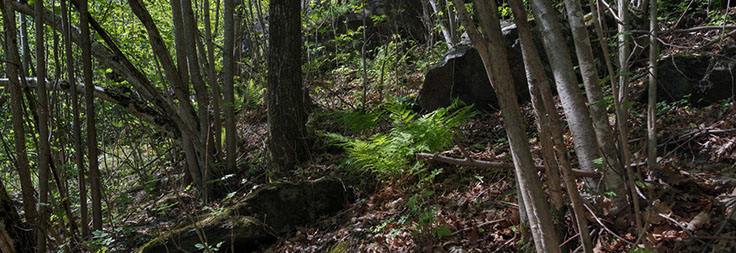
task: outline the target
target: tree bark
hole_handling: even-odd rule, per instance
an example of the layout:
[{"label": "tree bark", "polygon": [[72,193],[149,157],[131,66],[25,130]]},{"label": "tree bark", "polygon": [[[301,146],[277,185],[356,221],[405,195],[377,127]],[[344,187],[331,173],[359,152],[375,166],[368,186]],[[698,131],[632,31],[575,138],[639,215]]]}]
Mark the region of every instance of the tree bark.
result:
[{"label": "tree bark", "polygon": [[[592,125],[592,122],[583,97],[578,86],[577,79],[573,70],[572,61],[569,53],[557,19],[558,15],[556,11],[548,0],[532,0],[532,4],[534,16],[538,22],[538,26],[541,31],[546,51],[550,59],[550,62],[555,62],[552,66],[556,85],[570,129],[571,134],[574,141],[574,146],[580,167],[585,170],[595,170],[595,165],[594,160],[598,158],[598,145]],[[593,189],[597,189],[597,182],[591,180],[586,181]]]},{"label": "tree bark", "polygon": [[[20,66],[22,65],[17,46],[17,27],[15,21],[15,13],[11,1],[4,1],[3,7],[3,19],[6,48],[5,58],[6,73],[9,79],[9,88],[11,99],[11,111],[13,126],[13,133],[16,157],[15,166],[18,171],[21,187],[21,191],[26,222],[30,224],[31,228],[37,230],[37,215],[35,205],[34,188],[31,179],[29,160],[27,155],[22,103],[23,103],[20,81]],[[28,242],[34,241],[32,235],[38,232],[34,230]]]},{"label": "tree bark", "polygon": [[272,163],[275,167],[276,173],[284,175],[296,169],[296,167],[308,157],[309,150],[305,139],[307,135],[305,124],[306,115],[304,105],[304,96],[302,82],[301,57],[302,53],[301,28],[301,17],[300,2],[292,0],[275,0],[270,3],[270,13],[268,67],[268,103],[269,149]]},{"label": "tree bark", "polygon": [[37,108],[38,120],[39,146],[39,152],[37,156],[38,168],[39,196],[39,204],[38,208],[39,212],[39,228],[36,240],[36,248],[38,253],[45,253],[47,249],[46,239],[48,203],[49,181],[49,162],[50,154],[48,118],[49,101],[45,83],[47,72],[46,67],[45,46],[45,27],[43,23],[44,17],[44,9],[43,1],[38,1],[35,3],[36,23],[35,27],[36,43],[36,63],[37,75],[39,84],[36,89],[38,97],[39,104]]},{"label": "tree bark", "polygon": [[[555,224],[563,224],[565,218],[563,209],[565,204],[562,194],[560,174],[559,167],[555,157],[555,150],[550,129],[550,119],[548,114],[557,113],[556,109],[548,113],[545,103],[538,86],[543,85],[549,86],[543,66],[533,41],[530,29],[527,22],[527,15],[526,11],[521,3],[517,1],[509,1],[509,5],[512,10],[519,38],[521,43],[522,53],[525,65],[528,87],[534,112],[536,119],[539,136],[539,141],[542,148],[541,152],[545,168],[548,186],[548,193],[550,201],[552,218]],[[564,238],[566,234],[560,227],[556,225],[558,238]]]},{"label": "tree bark", "polygon": [[[71,98],[73,123],[72,121],[73,136],[75,151],[75,161],[78,171],[78,181],[80,205],[80,218],[82,237],[87,237],[90,233],[88,223],[87,194],[85,177],[86,173],[83,159],[84,157],[81,133],[80,108],[77,92],[78,89],[71,84],[69,88]],[[69,83],[76,83],[74,64],[74,57],[72,49],[71,23],[68,17],[69,13],[65,0],[61,0],[62,21],[63,33],[65,40],[66,61]]]},{"label": "tree bark", "polygon": [[615,208],[622,208],[627,205],[626,192],[626,181],[624,175],[625,171],[618,155],[608,118],[608,114],[606,109],[607,105],[604,98],[590,42],[588,31],[583,19],[583,12],[579,1],[575,0],[565,0],[565,5],[567,10],[568,18],[571,28],[577,56],[587,96],[594,129],[598,143],[605,158],[603,162],[603,169],[606,188],[617,195],[613,199]]},{"label": "tree bark", "polygon": [[[549,82],[542,63],[533,40],[532,34],[527,21],[527,14],[521,0],[512,0],[508,2],[512,9],[520,40],[527,73],[527,78],[534,108],[538,119],[538,127],[540,132],[547,133],[540,137],[547,140],[540,141],[544,152],[557,152],[557,163],[553,154],[544,156],[545,164],[557,164],[561,167],[566,189],[571,201],[571,206],[574,213],[577,230],[579,233],[584,252],[592,252],[593,248],[587,225],[586,214],[582,204],[582,199],[577,189],[573,172],[559,129],[559,117],[556,108],[554,107]],[[553,181],[548,175],[548,185],[559,185],[558,181]]]},{"label": "tree bark", "polygon": [[[26,17],[22,16],[20,17],[21,25],[20,23],[21,41],[21,46],[22,68],[21,70],[22,76],[34,76],[35,74],[30,63],[31,61],[31,55],[29,43],[29,39],[27,23],[28,23]],[[21,3],[28,4],[27,0],[21,0]]]},{"label": "tree bark", "polygon": [[208,68],[208,75],[210,86],[212,89],[212,104],[214,113],[213,118],[214,128],[215,144],[214,148],[217,154],[216,158],[222,158],[222,127],[221,112],[222,98],[219,84],[217,81],[215,67],[216,63],[215,59],[214,38],[211,31],[210,8],[210,0],[202,0],[204,7],[204,14],[203,18],[205,23],[205,38],[207,50]]},{"label": "tree bark", "polygon": [[199,60],[197,54],[196,39],[195,35],[198,34],[197,24],[192,7],[191,0],[181,0],[182,15],[184,32],[185,46],[188,63],[188,67],[190,79],[195,91],[195,95],[197,99],[197,108],[200,128],[199,137],[200,141],[204,146],[199,153],[200,163],[200,173],[202,176],[202,187],[200,190],[205,201],[211,197],[212,192],[211,183],[207,183],[213,178],[213,171],[210,164],[214,163],[212,150],[214,145],[213,137],[211,133],[209,110],[209,95],[201,74]]},{"label": "tree bark", "polygon": [[[479,14],[483,34],[488,37],[481,37],[480,33],[475,29],[474,23],[464,8],[457,9],[464,23],[469,36],[480,54],[492,85],[497,94],[504,119],[504,123],[511,148],[517,179],[519,183],[519,193],[522,197],[525,206],[537,252],[560,252],[560,250],[545,195],[542,189],[542,184],[537,175],[528,145],[528,139],[524,131],[520,109],[516,100],[516,96],[505,49],[500,30],[500,25],[497,14],[497,8],[494,1],[474,1],[476,10]],[[455,5],[464,6],[462,0],[454,0]],[[491,65],[491,55],[495,56]]]},{"label": "tree bark", "polygon": [[1,179],[0,182],[0,252],[7,253],[28,253],[33,252],[33,243],[32,235],[27,227],[27,224],[23,223],[15,207],[12,202]]},{"label": "tree bark", "polygon": [[[620,103],[625,104],[628,102],[628,85],[630,77],[629,70],[629,58],[630,50],[628,41],[629,37],[628,33],[629,17],[629,0],[618,0],[618,16],[620,19],[621,23],[617,23],[619,48],[618,49],[619,77],[619,85],[618,96],[620,100]],[[628,122],[628,114],[626,110],[624,110],[621,116],[621,122],[625,123]]]},{"label": "tree bark", "polygon": [[647,154],[647,162],[649,170],[658,169],[657,156],[657,138],[656,134],[657,128],[656,124],[657,106],[657,70],[658,48],[658,38],[657,1],[651,1],[650,12],[649,59],[648,97],[647,118],[647,137],[648,141]]},{"label": "tree bark", "polygon": [[[181,96],[185,97],[187,101],[190,101],[190,92],[188,66],[186,50],[186,45],[185,30],[182,11],[181,0],[171,0],[172,10],[172,18],[173,18],[176,47],[176,56],[179,76],[182,82],[180,88],[181,92]],[[181,139],[187,160],[187,165],[189,169],[190,175],[197,186],[201,189],[204,187],[203,176],[201,172],[200,159],[195,149],[194,141],[199,140],[199,134],[185,137]],[[192,123],[198,134],[201,130],[201,125],[200,127],[198,118],[197,121]],[[193,107],[191,107],[191,114],[196,115]]]},{"label": "tree bark", "polygon": [[224,0],[224,27],[223,31],[224,35],[223,62],[223,86],[224,102],[223,107],[225,120],[226,148],[226,168],[233,169],[236,167],[236,145],[238,137],[235,126],[234,101],[234,61],[233,57],[234,49],[234,0]]},{"label": "tree bark", "polygon": [[434,12],[434,15],[439,21],[444,40],[449,48],[453,48],[458,43],[458,39],[455,37],[455,33],[452,26],[450,24],[449,12],[447,12],[445,0],[428,0]]},{"label": "tree bark", "polygon": [[79,5],[81,34],[81,40],[83,71],[83,78],[85,86],[85,101],[87,132],[87,150],[90,175],[90,183],[92,202],[92,222],[94,230],[102,230],[102,223],[101,190],[99,164],[98,159],[97,140],[94,99],[93,71],[92,67],[90,34],[89,23],[89,15],[87,1],[79,1]]}]

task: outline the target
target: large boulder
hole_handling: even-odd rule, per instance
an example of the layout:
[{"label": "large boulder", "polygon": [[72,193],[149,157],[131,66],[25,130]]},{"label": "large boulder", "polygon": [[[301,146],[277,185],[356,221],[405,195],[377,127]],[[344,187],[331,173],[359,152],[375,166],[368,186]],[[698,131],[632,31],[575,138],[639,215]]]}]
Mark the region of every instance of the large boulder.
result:
[{"label": "large boulder", "polygon": [[139,249],[138,253],[167,252],[202,252],[196,244],[203,244],[201,238],[206,238],[208,245],[213,246],[222,242],[221,251],[226,252],[249,252],[257,250],[260,246],[275,241],[277,236],[282,235],[292,230],[297,226],[303,226],[317,221],[320,217],[333,214],[342,209],[352,197],[339,179],[324,178],[315,181],[292,183],[276,183],[265,186],[257,190],[236,205],[227,209],[220,214],[204,217],[194,224],[186,225],[171,231],[151,241]]},{"label": "large boulder", "polygon": [[732,44],[728,44],[723,49],[720,55],[686,55],[680,54],[668,57],[663,59],[658,62],[658,91],[657,93],[658,101],[678,101],[686,99],[692,104],[702,106],[711,104],[726,99],[731,98],[734,94],[736,67],[736,45]]},{"label": "large boulder", "polygon": [[[424,110],[431,111],[450,105],[453,99],[457,98],[468,104],[474,104],[477,109],[496,111],[498,107],[498,100],[489,80],[480,56],[469,40],[464,40],[458,45],[452,49],[426,74],[424,82],[419,94],[419,103]],[[529,96],[525,68],[520,43],[515,25],[510,25],[502,29],[503,36],[507,51],[507,55],[519,102],[529,101]],[[538,40],[539,36],[534,36],[537,49],[543,62],[551,84],[554,83],[542,42]]]}]

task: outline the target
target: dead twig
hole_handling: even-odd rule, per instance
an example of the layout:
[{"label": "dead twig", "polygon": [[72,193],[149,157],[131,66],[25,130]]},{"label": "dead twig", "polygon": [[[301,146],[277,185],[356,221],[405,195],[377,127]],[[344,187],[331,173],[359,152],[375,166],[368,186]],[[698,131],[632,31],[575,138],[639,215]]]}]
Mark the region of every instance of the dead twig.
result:
[{"label": "dead twig", "polygon": [[606,226],[603,223],[595,214],[587,204],[582,205],[584,206],[596,221],[602,228],[615,237],[630,245],[635,246],[635,244],[629,241],[618,235],[611,230]]}]

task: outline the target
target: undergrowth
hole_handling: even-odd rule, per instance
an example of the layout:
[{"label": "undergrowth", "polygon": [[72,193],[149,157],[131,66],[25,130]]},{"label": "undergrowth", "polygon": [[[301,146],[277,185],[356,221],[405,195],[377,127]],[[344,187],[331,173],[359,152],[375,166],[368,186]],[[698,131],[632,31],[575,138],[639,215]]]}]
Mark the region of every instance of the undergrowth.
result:
[{"label": "undergrowth", "polygon": [[424,166],[419,162],[412,163],[415,152],[433,152],[450,147],[453,142],[453,129],[461,125],[475,114],[471,106],[465,106],[458,101],[449,106],[421,116],[409,109],[404,104],[394,102],[385,105],[384,110],[377,112],[360,113],[356,112],[344,113],[342,118],[337,121],[349,128],[359,131],[374,125],[382,117],[387,117],[391,122],[391,128],[388,132],[374,134],[362,139],[343,135],[338,133],[325,133],[320,135],[327,138],[335,145],[345,149],[347,156],[340,165],[356,173],[371,173],[381,180],[390,181],[408,173],[419,173]]}]

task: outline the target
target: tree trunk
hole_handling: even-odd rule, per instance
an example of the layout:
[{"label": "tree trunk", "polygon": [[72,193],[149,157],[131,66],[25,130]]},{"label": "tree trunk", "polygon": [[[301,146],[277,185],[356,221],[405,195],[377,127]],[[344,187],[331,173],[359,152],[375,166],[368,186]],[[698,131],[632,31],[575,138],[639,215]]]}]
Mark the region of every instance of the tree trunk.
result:
[{"label": "tree trunk", "polygon": [[[72,121],[73,136],[75,151],[75,161],[78,171],[78,181],[80,205],[80,218],[82,237],[87,237],[90,233],[88,224],[87,195],[85,176],[84,155],[84,149],[82,144],[80,114],[80,105],[78,100],[77,89],[73,84],[69,87],[71,99],[73,123]],[[61,0],[62,21],[63,31],[65,41],[66,61],[69,83],[76,83],[74,64],[74,57],[72,49],[71,29],[72,25],[68,17],[69,13],[65,0]]]},{"label": "tree trunk", "polygon": [[[623,23],[617,23],[619,48],[618,47],[619,77],[619,85],[618,96],[621,104],[626,104],[628,100],[628,85],[630,77],[629,74],[629,62],[630,52],[628,38],[629,40],[627,27],[629,24],[629,0],[618,0],[618,15]],[[621,116],[621,120],[625,125],[628,121],[628,114],[626,110],[624,110]]]},{"label": "tree trunk", "polygon": [[90,182],[92,201],[92,221],[94,230],[102,230],[101,186],[100,181],[100,174],[98,160],[97,140],[94,99],[94,90],[91,53],[91,47],[89,23],[89,15],[87,1],[79,1],[81,36],[82,57],[83,67],[83,77],[85,85],[85,99],[87,132],[87,149],[90,174]]},{"label": "tree trunk", "polygon": [[[528,86],[535,115],[539,134],[539,141],[542,147],[542,156],[544,163],[547,178],[552,217],[556,224],[563,224],[564,220],[564,207],[565,203],[562,194],[560,174],[559,167],[555,157],[555,149],[552,138],[550,118],[547,114],[558,113],[555,110],[548,112],[544,104],[544,99],[538,86],[543,85],[549,86],[546,75],[543,70],[544,68],[533,41],[531,31],[527,22],[527,14],[522,4],[517,0],[513,0],[508,2],[512,10],[518,34],[521,44],[522,52],[525,64]],[[558,238],[565,238],[565,231],[557,230],[557,234]],[[563,226],[556,226],[559,228]]]},{"label": "tree trunk", "polygon": [[[5,27],[5,39],[6,47],[5,58],[6,73],[9,79],[9,88],[11,99],[11,111],[13,126],[13,132],[16,157],[15,166],[18,171],[21,186],[21,190],[26,221],[30,224],[33,229],[37,229],[36,225],[37,217],[35,206],[34,188],[31,179],[29,160],[27,155],[22,102],[22,89],[20,83],[20,71],[18,67],[21,66],[21,62],[17,45],[17,29],[14,10],[10,2],[5,1],[3,5],[3,23]],[[32,239],[27,242],[32,243]]]},{"label": "tree trunk", "polygon": [[[527,73],[528,82],[533,104],[538,120],[538,129],[546,134],[540,137],[547,139],[546,143],[541,141],[544,153],[557,151],[557,160],[561,166],[565,184],[574,214],[577,230],[580,234],[581,242],[584,252],[592,252],[593,248],[587,225],[586,212],[582,205],[582,199],[577,189],[566,149],[562,140],[562,135],[559,129],[559,117],[553,103],[549,82],[545,72],[543,71],[544,67],[534,44],[532,34],[527,21],[527,14],[520,0],[510,0],[509,4],[512,9],[520,40]],[[553,189],[551,185],[559,185],[559,181],[553,181],[548,175],[548,183],[551,193]],[[552,163],[556,165],[553,154],[551,158],[544,157],[545,165]]]},{"label": "tree trunk", "polygon": [[23,223],[16,209],[7,193],[6,189],[1,179],[0,182],[0,252],[7,253],[28,253],[33,252],[33,243],[32,235],[26,224]]},{"label": "tree trunk", "polygon": [[[509,141],[516,170],[517,179],[519,183],[519,193],[522,197],[528,217],[537,252],[560,252],[559,244],[555,234],[548,204],[542,188],[542,184],[537,175],[528,145],[528,139],[524,131],[520,109],[516,100],[515,91],[500,30],[500,25],[497,14],[497,8],[494,1],[474,1],[476,9],[479,15],[483,33],[488,37],[481,37],[480,33],[474,28],[474,23],[464,8],[457,9],[466,27],[467,32],[481,56],[488,75],[499,99],[505,127]],[[463,2],[459,0],[453,2],[458,6],[463,6]],[[491,65],[491,55],[495,57]]]},{"label": "tree trunk", "polygon": [[[178,74],[181,81],[179,88],[179,100],[183,99],[188,102],[180,105],[181,109],[192,115],[195,113],[193,106],[191,106],[189,80],[185,38],[185,29],[183,19],[181,4],[180,0],[171,0],[172,10],[172,17],[174,25],[174,29],[176,45],[176,55],[178,70]],[[183,151],[184,149],[190,175],[195,183],[200,189],[204,189],[204,183],[202,177],[199,159],[192,140],[199,139],[199,134],[190,136],[183,136],[182,141]],[[198,121],[194,115],[192,123],[197,133],[201,131]]]},{"label": "tree trunk", "polygon": [[[538,22],[538,26],[542,34],[546,51],[550,61],[555,63],[552,66],[557,89],[560,97],[574,143],[574,147],[578,158],[581,169],[588,170],[595,170],[595,165],[594,160],[598,158],[598,147],[590,116],[583,97],[578,86],[577,79],[573,70],[572,61],[569,53],[557,19],[558,15],[556,11],[548,0],[532,0],[532,4],[534,16]],[[597,189],[597,182],[589,179],[587,182],[593,189]]]},{"label": "tree trunk", "polygon": [[648,170],[653,170],[658,168],[657,159],[657,138],[656,133],[657,129],[656,125],[657,105],[657,70],[658,48],[657,35],[658,37],[657,2],[655,1],[651,1],[650,13],[649,60],[648,98],[647,117],[647,136],[648,140],[647,157]]},{"label": "tree trunk", "polygon": [[444,0],[428,0],[434,12],[434,15],[439,21],[441,29],[444,39],[447,44],[448,48],[453,48],[459,42],[455,35],[453,28],[450,24],[449,14],[447,11]]},{"label": "tree trunk", "polygon": [[613,199],[615,209],[623,208],[627,205],[626,192],[626,183],[624,175],[625,171],[620,161],[611,130],[606,109],[607,105],[603,96],[603,92],[600,85],[600,81],[596,67],[588,32],[583,19],[583,12],[579,1],[575,0],[565,0],[568,18],[571,28],[577,56],[589,104],[590,111],[597,140],[604,156],[603,167],[605,183],[608,190],[612,191],[617,195]]},{"label": "tree trunk", "polygon": [[197,56],[196,39],[196,34],[198,34],[197,24],[192,7],[191,0],[182,0],[181,3],[185,45],[188,63],[190,81],[192,82],[197,100],[197,108],[199,120],[200,132],[199,138],[204,147],[200,149],[199,157],[200,161],[199,167],[203,182],[200,190],[205,201],[209,199],[212,193],[211,183],[207,183],[213,178],[213,171],[210,164],[216,162],[213,159],[212,152],[214,144],[213,137],[211,133],[209,110],[209,95],[201,74],[200,69],[199,60]]},{"label": "tree trunk", "polygon": [[268,106],[269,148],[271,159],[277,174],[283,175],[296,169],[296,167],[308,157],[309,149],[305,139],[307,135],[305,124],[306,115],[304,105],[304,96],[302,82],[301,57],[302,53],[301,28],[301,17],[300,2],[291,0],[275,0],[270,3],[270,13],[268,67]]},{"label": "tree trunk", "polygon": [[233,169],[236,167],[236,146],[238,137],[235,125],[234,102],[234,70],[233,65],[235,64],[233,59],[234,47],[234,0],[224,0],[224,27],[223,31],[224,35],[223,60],[223,86],[224,102],[223,106],[225,122],[226,144],[226,168]]},{"label": "tree trunk", "polygon": [[[20,20],[21,41],[22,71],[21,69],[22,76],[35,76],[35,74],[30,63],[31,61],[31,55],[29,43],[29,39],[27,23],[27,18],[21,15]],[[27,0],[21,0],[21,3],[28,4]]]},{"label": "tree trunk", "polygon": [[39,104],[37,108],[38,119],[39,147],[39,152],[37,156],[39,191],[39,223],[39,229],[37,235],[36,242],[37,252],[44,253],[47,251],[46,239],[48,203],[49,181],[49,161],[50,155],[48,117],[49,102],[45,83],[47,72],[46,67],[45,46],[45,27],[43,23],[44,17],[44,9],[43,1],[39,1],[35,3],[36,20],[35,30],[36,40],[36,64],[38,83],[37,88],[37,92]]},{"label": "tree trunk", "polygon": [[215,144],[214,149],[218,155],[215,157],[219,160],[222,156],[222,131],[221,108],[222,100],[220,86],[217,80],[215,68],[216,63],[215,59],[214,44],[214,37],[211,31],[210,8],[210,0],[203,0],[204,10],[204,17],[203,15],[205,30],[205,38],[207,50],[208,68],[208,75],[210,86],[212,89],[212,104],[214,113],[213,117],[214,125],[214,130]]}]

